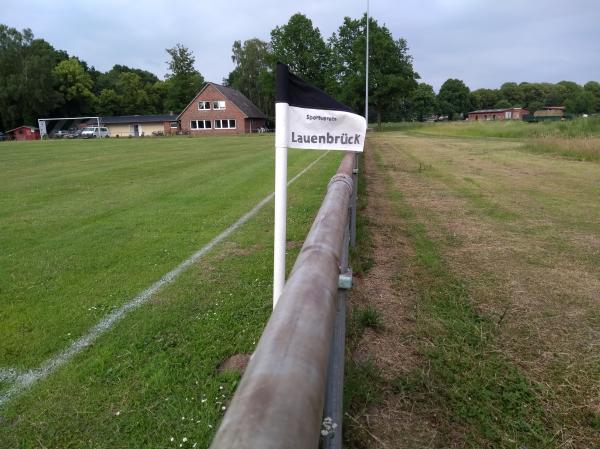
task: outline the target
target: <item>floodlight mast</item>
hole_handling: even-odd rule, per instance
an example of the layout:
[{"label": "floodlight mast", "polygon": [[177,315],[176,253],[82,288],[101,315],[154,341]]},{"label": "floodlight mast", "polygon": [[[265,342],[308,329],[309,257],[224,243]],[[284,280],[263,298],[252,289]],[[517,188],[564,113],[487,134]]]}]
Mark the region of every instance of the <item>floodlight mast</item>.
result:
[{"label": "floodlight mast", "polygon": [[369,4],[371,1],[367,0],[366,25],[366,50],[365,73],[366,77],[365,88],[365,118],[368,128],[368,122],[369,118],[368,113],[369,89],[368,82],[369,84]]}]

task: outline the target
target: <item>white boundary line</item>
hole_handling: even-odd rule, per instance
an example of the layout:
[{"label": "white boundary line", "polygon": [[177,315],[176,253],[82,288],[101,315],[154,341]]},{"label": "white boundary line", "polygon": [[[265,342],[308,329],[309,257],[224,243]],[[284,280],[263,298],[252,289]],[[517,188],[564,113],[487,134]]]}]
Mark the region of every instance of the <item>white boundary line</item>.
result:
[{"label": "white boundary line", "polygon": [[17,370],[13,368],[0,368],[0,381],[6,381],[11,382],[18,378],[20,372]]},{"label": "white boundary line", "polygon": [[[16,376],[14,383],[6,392],[0,395],[0,408],[17,395],[44,378],[51,374],[87,347],[124,317],[125,314],[145,303],[163,287],[171,283],[186,269],[207,253],[216,245],[221,242],[258,213],[274,196],[273,192],[256,204],[253,208],[220,234],[165,275],[159,280],[133,298],[133,299],[116,309],[90,329],[87,333],[75,341],[67,348],[55,356],[42,363],[38,368]],[[326,152],[312,162],[289,181],[288,186],[293,183],[330,152]]]}]

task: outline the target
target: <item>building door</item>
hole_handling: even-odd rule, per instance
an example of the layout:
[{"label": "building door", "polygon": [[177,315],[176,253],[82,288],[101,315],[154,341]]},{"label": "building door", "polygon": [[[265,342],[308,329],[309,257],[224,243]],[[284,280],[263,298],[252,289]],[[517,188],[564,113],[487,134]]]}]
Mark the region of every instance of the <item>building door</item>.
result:
[{"label": "building door", "polygon": [[139,124],[133,124],[132,127],[132,135],[137,137],[138,135],[139,137]]}]

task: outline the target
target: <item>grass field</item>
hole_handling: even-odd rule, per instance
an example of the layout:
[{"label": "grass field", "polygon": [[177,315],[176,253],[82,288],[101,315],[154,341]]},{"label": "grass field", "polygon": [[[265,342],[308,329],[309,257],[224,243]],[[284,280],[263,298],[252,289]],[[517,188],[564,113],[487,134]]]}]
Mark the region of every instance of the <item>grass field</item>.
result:
[{"label": "grass field", "polygon": [[[352,301],[361,318],[367,309],[380,317],[376,329],[367,329],[358,319],[359,336],[352,335],[348,381],[353,389],[349,399],[349,447],[385,448],[585,448],[600,447],[600,361],[598,350],[600,322],[600,163],[558,153],[531,151],[529,139],[498,136],[505,130],[532,126],[519,123],[457,124],[396,127],[396,131],[371,134],[366,156],[367,232],[371,242],[364,250],[371,270],[357,282]],[[598,134],[572,138],[563,133],[557,139],[597,139]]]},{"label": "grass field", "polygon": [[[186,138],[16,143],[0,144],[0,249],[0,394],[9,390],[16,376],[35,368],[69,346],[106,315],[127,302],[236,221],[273,190],[273,139],[267,136],[192,139]],[[152,298],[149,303],[133,311],[69,363],[8,402],[0,411],[0,448],[130,448],[207,446],[239,379],[237,374],[218,371],[219,365],[232,354],[251,353],[271,310],[272,209],[270,203],[245,225]],[[339,154],[329,153],[290,187],[288,218],[289,260],[293,260],[319,206],[328,180],[339,164]],[[324,153],[292,150],[289,157],[290,178]]]},{"label": "grass field", "polygon": [[553,155],[581,161],[600,161],[600,117],[591,117],[559,122],[528,123],[520,121],[473,122],[468,121],[433,123],[409,123],[387,124],[383,127],[383,131],[403,131],[412,135],[420,135],[445,138],[449,137],[503,139],[511,139],[520,143],[519,149],[533,153]]}]

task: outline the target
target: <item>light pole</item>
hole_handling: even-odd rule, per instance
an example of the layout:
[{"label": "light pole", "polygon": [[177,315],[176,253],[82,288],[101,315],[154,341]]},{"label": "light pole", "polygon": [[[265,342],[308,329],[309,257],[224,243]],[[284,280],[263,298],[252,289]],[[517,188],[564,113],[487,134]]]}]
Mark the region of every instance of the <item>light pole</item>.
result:
[{"label": "light pole", "polygon": [[368,85],[369,79],[369,5],[370,1],[367,0],[366,27],[366,52],[365,73],[366,77],[365,88],[365,118],[368,128],[368,122],[369,118],[368,113],[368,107],[369,89]]}]

